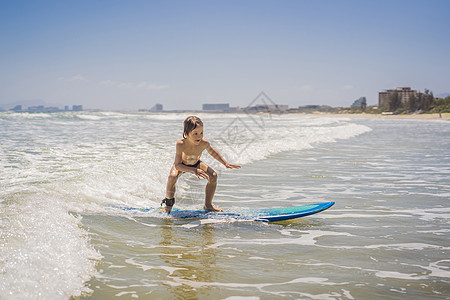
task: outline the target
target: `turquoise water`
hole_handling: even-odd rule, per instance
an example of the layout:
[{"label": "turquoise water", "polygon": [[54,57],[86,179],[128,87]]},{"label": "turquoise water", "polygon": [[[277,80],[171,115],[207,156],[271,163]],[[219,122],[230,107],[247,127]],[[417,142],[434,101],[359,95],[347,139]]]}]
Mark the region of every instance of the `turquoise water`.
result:
[{"label": "turquoise water", "polygon": [[[309,116],[292,116],[200,115],[205,124],[205,136],[229,162],[243,165],[241,170],[228,170],[214,162],[206,152],[202,158],[219,173],[219,182],[214,203],[225,210],[293,206],[332,201],[337,202],[332,208],[315,215],[292,221],[268,223],[229,219],[182,220],[154,215],[128,213],[116,208],[122,206],[142,208],[157,207],[163,195],[168,171],[173,162],[175,141],[181,136],[182,122],[187,115],[163,114],[84,113],[26,114],[0,113],[0,161],[2,168],[0,199],[0,299],[116,299],[404,299],[447,299],[450,291],[449,219],[450,213],[450,123],[441,121],[337,118]],[[201,209],[205,182],[185,173],[178,183],[176,206],[186,209]]]}]

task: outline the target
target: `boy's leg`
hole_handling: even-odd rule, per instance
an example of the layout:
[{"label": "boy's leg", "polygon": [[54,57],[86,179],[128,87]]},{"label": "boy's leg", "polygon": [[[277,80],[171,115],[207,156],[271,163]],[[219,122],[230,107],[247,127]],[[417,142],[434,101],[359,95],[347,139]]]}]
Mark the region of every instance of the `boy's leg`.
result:
[{"label": "boy's leg", "polygon": [[175,185],[178,179],[182,172],[178,171],[175,167],[176,166],[172,166],[172,167],[169,174],[166,189],[166,197],[167,199],[171,199],[175,197],[174,196],[176,189]]},{"label": "boy's leg", "polygon": [[205,164],[205,163],[201,162],[200,164],[200,168],[207,173],[208,177],[208,182],[205,189],[205,203],[204,208],[205,210],[216,211],[224,211],[221,209],[217,208],[211,204],[214,196],[217,184],[217,174],[212,168]]},{"label": "boy's leg", "polygon": [[[170,173],[168,177],[168,180],[166,188],[166,199],[172,199],[174,198],[175,190],[176,190],[175,186],[178,179],[182,172],[178,171],[175,167],[176,166],[172,166]],[[172,206],[165,206],[161,211],[165,212],[170,213]]]}]

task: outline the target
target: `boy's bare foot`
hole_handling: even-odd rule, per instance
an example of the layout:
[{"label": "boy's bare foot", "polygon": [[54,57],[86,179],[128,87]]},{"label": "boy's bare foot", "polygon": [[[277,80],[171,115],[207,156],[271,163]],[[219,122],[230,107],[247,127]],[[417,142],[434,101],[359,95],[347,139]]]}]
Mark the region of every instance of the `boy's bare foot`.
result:
[{"label": "boy's bare foot", "polygon": [[213,211],[222,212],[223,210],[223,209],[218,208],[212,205],[210,206],[212,207],[208,207],[204,206],[203,209],[206,211]]},{"label": "boy's bare foot", "polygon": [[175,204],[175,198],[168,199],[167,197],[161,201],[161,206],[165,204],[165,206],[160,208],[158,211],[161,212],[165,212],[169,214],[170,213],[172,209],[174,204]]},{"label": "boy's bare foot", "polygon": [[158,210],[160,212],[164,212],[169,214],[171,212],[172,208],[170,207],[166,207],[168,206],[164,207],[163,207]]}]

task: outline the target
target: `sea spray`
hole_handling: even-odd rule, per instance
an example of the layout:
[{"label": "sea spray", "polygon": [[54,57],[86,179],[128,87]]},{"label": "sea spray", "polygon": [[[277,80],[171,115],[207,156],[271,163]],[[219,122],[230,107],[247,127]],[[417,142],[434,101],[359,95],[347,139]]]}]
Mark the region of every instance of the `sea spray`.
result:
[{"label": "sea spray", "polygon": [[87,232],[81,226],[81,217],[69,213],[63,200],[50,197],[25,196],[21,199],[14,199],[1,204],[1,215],[2,216],[0,246],[0,299],[66,299],[72,296],[78,296],[91,292],[85,282],[97,273],[94,265],[102,257],[89,243]]}]

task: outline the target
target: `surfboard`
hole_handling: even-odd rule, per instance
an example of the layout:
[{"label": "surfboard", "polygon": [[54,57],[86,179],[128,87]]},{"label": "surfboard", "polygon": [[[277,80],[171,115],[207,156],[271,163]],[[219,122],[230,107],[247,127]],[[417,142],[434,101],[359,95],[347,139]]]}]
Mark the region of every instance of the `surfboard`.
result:
[{"label": "surfboard", "polygon": [[[202,210],[187,210],[176,208],[172,209],[170,216],[175,218],[184,219],[206,219],[204,218],[213,219],[232,219],[247,220],[269,222],[274,222],[300,218],[321,212],[329,208],[335,204],[335,202],[326,202],[324,203],[319,203],[299,206],[280,208],[252,209],[232,209],[221,212],[214,212]],[[162,212],[158,212],[158,209],[153,208],[149,209],[143,209],[126,207],[122,210],[146,213],[147,212],[152,214],[156,213],[167,216],[167,214]]]}]

